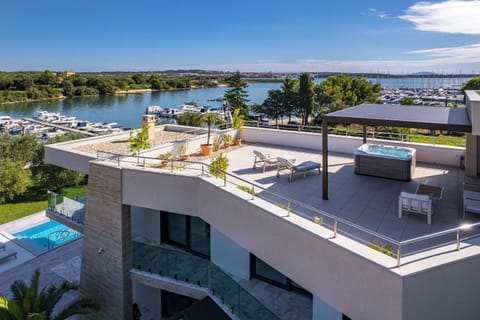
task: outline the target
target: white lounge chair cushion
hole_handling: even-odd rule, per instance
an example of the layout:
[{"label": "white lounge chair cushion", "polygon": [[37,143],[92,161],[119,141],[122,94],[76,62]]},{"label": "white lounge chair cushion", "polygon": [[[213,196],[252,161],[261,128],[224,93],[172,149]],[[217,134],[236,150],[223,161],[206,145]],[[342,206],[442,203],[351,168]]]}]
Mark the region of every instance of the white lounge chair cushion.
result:
[{"label": "white lounge chair cushion", "polygon": [[428,195],[421,195],[410,193],[405,192],[401,192],[400,196],[401,200],[402,209],[404,210],[421,213],[426,213],[430,212],[431,208],[431,201]]}]

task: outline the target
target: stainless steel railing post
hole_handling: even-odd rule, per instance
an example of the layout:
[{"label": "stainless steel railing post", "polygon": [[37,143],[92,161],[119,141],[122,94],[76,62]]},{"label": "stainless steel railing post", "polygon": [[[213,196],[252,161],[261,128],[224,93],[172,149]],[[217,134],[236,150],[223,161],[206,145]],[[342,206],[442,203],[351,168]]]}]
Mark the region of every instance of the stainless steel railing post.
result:
[{"label": "stainless steel railing post", "polygon": [[334,238],[338,237],[337,236],[337,229],[338,223],[337,219],[335,219],[334,224]]},{"label": "stainless steel railing post", "polygon": [[291,202],[292,201],[288,200],[287,207],[287,215],[289,218],[291,211]]},{"label": "stainless steel railing post", "polygon": [[457,230],[456,235],[456,248],[457,246],[456,250],[459,251],[460,249],[460,230]]},{"label": "stainless steel railing post", "polygon": [[252,194],[252,200],[254,200],[255,196],[255,187],[252,183],[251,196]]},{"label": "stainless steel railing post", "polygon": [[400,268],[401,251],[401,246],[399,245],[397,249],[397,267]]}]

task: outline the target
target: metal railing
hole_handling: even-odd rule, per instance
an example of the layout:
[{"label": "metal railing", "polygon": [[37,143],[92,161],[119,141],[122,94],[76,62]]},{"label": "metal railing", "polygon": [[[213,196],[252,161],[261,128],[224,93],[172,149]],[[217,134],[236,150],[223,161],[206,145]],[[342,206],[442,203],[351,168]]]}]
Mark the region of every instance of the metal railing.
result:
[{"label": "metal railing", "polygon": [[221,302],[226,307],[241,320],[279,320],[279,318],[263,304],[240,285],[231,277],[210,261],[185,252],[138,242],[132,242],[133,268],[139,270],[166,277],[203,288],[208,289],[209,293],[218,298]]},{"label": "metal railing", "polygon": [[[228,183],[244,191],[250,195],[249,199],[254,200],[258,198],[273,204],[285,210],[284,218],[288,218],[292,213],[329,229],[333,232],[334,239],[341,234],[368,245],[368,246],[395,258],[397,267],[401,267],[401,258],[448,244],[456,243],[458,251],[460,248],[460,242],[476,236],[480,234],[471,232],[474,228],[479,227],[480,223],[474,223],[453,228],[402,241],[396,240],[347,220],[326,212],[307,204],[270,191],[263,187],[228,172],[217,169],[204,162],[172,159],[164,160],[151,157],[125,155],[104,151],[97,151],[97,159],[113,161],[119,166],[124,163],[129,165],[154,168],[163,168],[173,174],[178,168],[192,171],[203,177],[210,173],[222,173],[221,184],[225,188]],[[405,249],[410,246],[442,237],[451,236],[451,239],[446,239],[434,246],[427,246],[423,248],[414,250]],[[160,167],[154,163],[165,162]],[[366,235],[368,237],[356,235],[359,233]],[[462,233],[466,233],[466,236],[462,238]]]}]

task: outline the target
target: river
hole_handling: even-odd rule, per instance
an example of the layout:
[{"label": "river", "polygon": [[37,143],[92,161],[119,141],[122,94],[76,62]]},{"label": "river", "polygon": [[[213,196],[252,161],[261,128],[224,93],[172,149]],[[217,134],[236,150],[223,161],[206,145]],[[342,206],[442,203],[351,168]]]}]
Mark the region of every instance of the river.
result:
[{"label": "river", "polygon": [[[95,122],[116,122],[127,128],[140,126],[141,117],[144,113],[147,106],[154,105],[171,108],[189,102],[194,101],[201,105],[207,105],[213,107],[221,107],[222,102],[210,101],[207,100],[222,97],[227,87],[168,91],[105,97],[74,98],[61,100],[0,105],[0,115],[8,115],[15,118],[33,117],[38,110],[45,110],[51,112],[57,112],[80,119]],[[379,82],[382,86],[397,87],[408,87],[429,88],[448,87],[452,85],[459,85],[469,80],[465,78],[418,78],[384,79],[368,79],[374,82]],[[255,103],[262,103],[267,96],[268,90],[281,88],[281,83],[250,83],[248,87],[250,104]],[[324,79],[315,79],[316,84]]]}]

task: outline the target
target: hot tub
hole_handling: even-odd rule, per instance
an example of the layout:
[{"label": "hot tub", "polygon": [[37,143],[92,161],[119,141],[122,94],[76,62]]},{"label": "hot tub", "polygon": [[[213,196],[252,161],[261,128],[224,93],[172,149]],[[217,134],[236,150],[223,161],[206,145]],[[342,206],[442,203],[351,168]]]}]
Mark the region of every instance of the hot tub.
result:
[{"label": "hot tub", "polygon": [[410,181],[414,173],[416,165],[416,150],[412,148],[391,146],[376,144],[364,144],[354,151],[354,161],[355,173],[359,174],[375,176],[400,180]]}]

